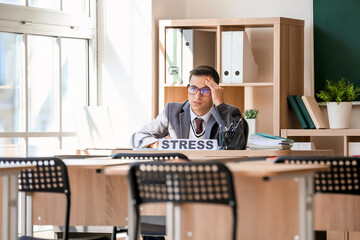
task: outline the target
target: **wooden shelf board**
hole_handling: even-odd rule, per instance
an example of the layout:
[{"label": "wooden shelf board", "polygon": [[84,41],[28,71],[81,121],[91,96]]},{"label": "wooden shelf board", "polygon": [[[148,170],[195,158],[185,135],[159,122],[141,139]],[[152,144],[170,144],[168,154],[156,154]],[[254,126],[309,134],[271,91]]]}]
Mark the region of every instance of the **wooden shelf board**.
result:
[{"label": "wooden shelf board", "polygon": [[273,87],[274,85],[274,83],[272,82],[251,82],[247,83],[220,83],[220,86],[227,87]]},{"label": "wooden shelf board", "polygon": [[276,24],[284,23],[285,24],[291,24],[295,25],[304,26],[304,21],[302,20],[293,19],[281,17],[269,17],[267,18],[243,18],[221,19],[191,19],[169,20],[159,20],[160,26],[167,27],[183,27],[181,28],[189,27],[193,27],[214,28],[219,25],[230,26],[234,25],[238,26],[251,27],[272,27]]},{"label": "wooden shelf board", "polygon": [[187,87],[187,85],[179,84],[164,84],[164,87]]},{"label": "wooden shelf board", "polygon": [[360,129],[281,129],[282,133],[283,133],[287,136],[360,136]]},{"label": "wooden shelf board", "polygon": [[[251,82],[247,83],[221,83],[218,85],[225,87],[273,87],[274,85],[274,83],[272,82]],[[179,84],[164,84],[164,87],[187,87],[187,85]]]}]

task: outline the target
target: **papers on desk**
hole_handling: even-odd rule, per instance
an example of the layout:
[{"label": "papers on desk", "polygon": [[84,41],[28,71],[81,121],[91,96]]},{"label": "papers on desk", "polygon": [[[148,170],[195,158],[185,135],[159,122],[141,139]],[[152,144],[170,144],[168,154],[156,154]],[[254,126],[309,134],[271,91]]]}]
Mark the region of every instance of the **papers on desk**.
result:
[{"label": "papers on desk", "polygon": [[292,146],[294,141],[290,139],[280,137],[268,134],[260,133],[255,133],[250,136],[249,147],[252,150],[262,150],[266,149],[285,150],[290,150]]}]

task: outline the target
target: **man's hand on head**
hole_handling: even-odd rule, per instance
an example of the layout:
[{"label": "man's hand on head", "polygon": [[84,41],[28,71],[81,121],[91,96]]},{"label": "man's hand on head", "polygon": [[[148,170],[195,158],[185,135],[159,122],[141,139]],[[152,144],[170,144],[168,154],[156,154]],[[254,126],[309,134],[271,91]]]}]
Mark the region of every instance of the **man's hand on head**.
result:
[{"label": "man's hand on head", "polygon": [[224,102],[223,92],[223,88],[218,85],[211,77],[207,77],[205,80],[205,85],[211,89],[211,94],[213,103],[217,106]]}]

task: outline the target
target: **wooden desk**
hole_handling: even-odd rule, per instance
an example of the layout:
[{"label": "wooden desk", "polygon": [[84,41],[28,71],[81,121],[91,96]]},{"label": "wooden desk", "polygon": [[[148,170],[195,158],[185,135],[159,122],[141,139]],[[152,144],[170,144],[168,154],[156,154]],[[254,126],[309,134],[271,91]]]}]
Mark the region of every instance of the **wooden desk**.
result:
[{"label": "wooden desk", "polygon": [[[237,191],[237,199],[239,199],[239,239],[267,239],[271,240],[286,239],[291,239],[299,233],[298,224],[298,184],[291,179],[283,179],[276,181],[264,181],[259,177],[250,177],[235,173],[234,178]],[[113,176],[97,173],[99,168],[104,168],[110,165],[98,165],[88,166],[72,165],[67,162],[72,194],[72,207],[70,221],[71,225],[93,226],[114,225],[123,226],[127,225],[126,216],[127,218],[127,194],[128,188],[126,174]],[[200,239],[199,235],[208,236],[207,226],[223,224],[225,230],[230,217],[230,213],[218,206],[207,208],[209,206],[199,206],[195,208],[187,206],[183,209],[185,219],[193,219],[183,224],[184,233],[193,232],[193,239]],[[37,193],[33,200],[34,205],[33,222],[38,225],[63,225],[64,215],[55,211],[65,206],[65,202],[56,196],[43,196]],[[157,204],[142,209],[142,215],[161,215],[165,213],[164,206]],[[228,235],[224,229],[208,239],[225,239]],[[210,215],[206,219],[209,223],[204,226],[200,216]],[[47,207],[50,203],[58,208]],[[212,214],[217,215],[215,219],[211,219]],[[225,153],[233,151],[221,151]],[[249,151],[257,153],[259,151]],[[193,229],[200,230],[195,232]]]},{"label": "wooden desk", "polygon": [[[296,235],[288,236],[283,236],[282,233],[289,230],[287,226],[289,224],[293,227],[297,224],[291,221],[279,227],[281,231],[278,232],[273,229],[268,229],[272,231],[264,233],[262,227],[260,236],[256,227],[260,225],[257,219],[254,224],[247,224],[249,218],[253,217],[257,211],[253,207],[253,201],[258,201],[257,197],[243,197],[240,193],[244,187],[238,187],[245,181],[249,183],[254,180],[257,181],[263,179],[287,179],[298,178],[299,189],[298,194],[298,204],[294,209],[290,209],[288,213],[294,212],[298,208],[299,218],[298,222],[300,239],[309,240],[314,240],[313,215],[313,175],[315,171],[322,171],[330,168],[327,166],[317,166],[301,165],[301,166],[274,164],[269,161],[261,161],[257,162],[226,163],[233,175],[237,201],[239,206],[238,213],[240,220],[238,224],[238,239],[268,239],[292,239]],[[223,231],[210,231],[212,233],[207,233],[208,231],[200,232],[199,229],[227,229],[229,225],[228,220],[222,221],[218,221],[212,225],[210,221],[217,219],[226,211],[220,212],[211,210],[209,214],[202,210],[202,206],[191,207],[189,205],[181,210],[181,215],[186,216],[180,219],[175,214],[176,222],[181,222],[180,231],[174,231],[179,234],[175,236],[168,236],[168,239],[186,239],[185,233],[191,232],[192,239],[200,239],[209,234],[213,237],[217,235],[214,239],[230,239]],[[126,175],[130,166],[112,166],[104,169],[105,174],[110,175]],[[265,225],[270,225],[279,213],[276,211],[272,217],[267,219],[270,222],[264,222]],[[245,218],[243,210],[248,208],[253,210]],[[198,218],[206,213],[206,225],[204,219]],[[270,208],[274,209],[280,209],[276,206],[281,203],[277,203]],[[130,218],[134,214],[129,212],[129,218],[129,222],[133,222]],[[267,196],[263,194],[267,202],[271,196]],[[250,200],[249,205],[242,203]],[[130,225],[129,232],[132,233]],[[173,216],[173,212],[168,217]],[[280,187],[277,192],[282,190]],[[251,186],[254,188],[257,184]],[[132,209],[129,205],[129,211]],[[280,207],[285,207],[281,204]],[[169,233],[173,231],[168,230]]]},{"label": "wooden desk", "polygon": [[[87,150],[79,150],[76,152],[80,155],[97,154],[105,155],[109,155],[117,153],[156,153],[176,153],[180,152],[184,154],[190,158],[195,156],[216,157],[232,157],[236,156],[241,157],[260,157],[267,156],[265,157],[274,156],[334,156],[334,151],[330,149],[314,150],[225,150],[203,151],[192,151],[188,150],[180,151],[170,151],[148,150],[118,150],[114,149],[112,150],[98,150],[100,151],[94,150],[89,151]],[[68,156],[67,155],[59,155],[55,157],[63,158]]]},{"label": "wooden desk", "polygon": [[20,172],[24,169],[35,168],[35,166],[26,164],[18,164],[14,165],[0,165],[0,176],[2,176],[2,207],[0,215],[2,216],[1,223],[1,227],[0,231],[2,240],[14,240],[18,239],[18,214],[17,216],[18,210],[18,176]]}]

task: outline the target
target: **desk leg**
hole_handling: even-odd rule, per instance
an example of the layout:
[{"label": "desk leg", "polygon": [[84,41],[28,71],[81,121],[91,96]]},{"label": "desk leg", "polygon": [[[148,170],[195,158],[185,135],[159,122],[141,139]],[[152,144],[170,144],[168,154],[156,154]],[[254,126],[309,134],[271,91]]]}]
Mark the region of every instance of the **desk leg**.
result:
[{"label": "desk leg", "polygon": [[299,177],[299,224],[300,236],[300,240],[314,240],[314,230],[313,209],[313,195],[314,191],[313,186],[314,188],[313,181],[313,175],[306,175],[308,176]]},{"label": "desk leg", "polygon": [[19,223],[20,235],[22,236],[26,236],[26,201],[26,193],[24,192],[19,192]]},{"label": "desk leg", "polygon": [[32,218],[33,220],[32,211],[32,195],[33,194],[30,193],[26,194],[26,236],[33,236],[33,225]]},{"label": "desk leg", "polygon": [[128,239],[133,240],[139,240],[139,235],[136,231],[136,229],[135,227],[137,223],[136,221],[140,221],[140,218],[136,219],[135,217],[136,211],[133,204],[132,205],[131,189],[129,185],[128,190]]},{"label": "desk leg", "polygon": [[17,174],[11,175],[2,176],[3,192],[2,191],[3,196],[2,211],[2,240],[17,240],[17,230],[18,232],[17,226],[18,214],[17,210],[18,198],[18,188],[17,186],[18,182],[18,178]]},{"label": "desk leg", "polygon": [[175,204],[171,202],[168,202],[166,206],[166,210],[167,214],[166,217],[166,235],[168,240],[181,240],[181,207],[179,204]]}]

